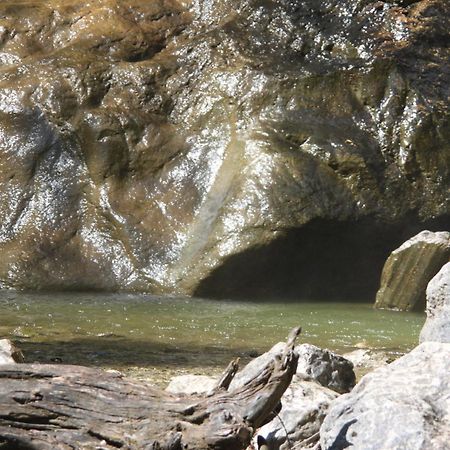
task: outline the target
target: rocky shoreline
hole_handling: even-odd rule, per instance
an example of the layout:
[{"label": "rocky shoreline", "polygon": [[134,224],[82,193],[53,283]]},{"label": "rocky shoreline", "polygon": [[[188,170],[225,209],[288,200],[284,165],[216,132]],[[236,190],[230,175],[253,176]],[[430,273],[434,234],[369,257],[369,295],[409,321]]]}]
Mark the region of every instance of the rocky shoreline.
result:
[{"label": "rocky shoreline", "polygon": [[[449,260],[450,234],[424,231],[395,250],[386,262],[375,307],[379,307],[383,300],[388,306],[396,291],[404,296],[398,304],[415,305],[422,295],[426,295],[427,320],[420,333],[420,344],[410,352],[393,361],[391,356],[379,350],[359,349],[341,356],[327,350],[308,344],[297,345],[294,350],[297,359],[292,380],[281,398],[281,408],[270,421],[256,431],[249,449],[264,448],[268,450],[343,450],[349,446],[359,450],[398,450],[406,448],[414,450],[445,450],[450,440],[450,424],[448,420],[450,409],[450,283],[450,264]],[[183,374],[173,377],[173,372],[159,368],[145,370],[137,367],[128,369],[125,374],[112,370],[105,371],[121,377],[125,375],[144,380],[146,385],[162,387],[168,384],[165,390],[172,395],[198,397],[212,395],[220,381],[220,374],[213,369],[192,367]],[[232,393],[241,391],[283,353],[284,343],[279,343],[267,352],[249,361],[230,381],[227,389]],[[9,340],[0,340],[0,364],[24,363],[23,354]],[[413,288],[401,291],[398,287],[412,276],[414,282]],[[428,282],[427,289],[419,288]],[[416,267],[412,274],[408,267]]]},{"label": "rocky shoreline", "polygon": [[[444,265],[427,287],[427,321],[421,333],[420,344],[412,351],[393,362],[376,353],[371,355],[367,350],[353,352],[345,356],[350,360],[304,343],[296,349],[300,356],[298,369],[290,386],[282,398],[283,407],[277,418],[259,430],[253,441],[253,448],[258,448],[258,436],[263,437],[268,449],[273,450],[303,449],[342,450],[350,446],[356,450],[408,449],[421,450],[446,450],[450,441],[450,319],[450,262]],[[207,392],[214,379],[210,377],[194,377],[188,376],[174,378],[166,390],[170,392],[203,393]],[[267,353],[249,363],[235,380],[237,388],[276,352],[281,343]],[[354,388],[356,380],[352,358],[366,373]]]},{"label": "rocky shoreline", "polygon": [[[308,344],[298,345],[295,350],[299,358],[296,372],[290,385],[282,398],[282,409],[273,420],[256,431],[251,448],[257,448],[263,441],[269,450],[308,449],[334,450],[345,449],[350,444],[357,450],[388,449],[393,450],[407,448],[422,450],[444,450],[449,442],[450,428],[448,417],[450,410],[450,381],[448,376],[450,360],[450,323],[448,315],[450,304],[450,262],[444,265],[427,287],[427,321],[422,331],[418,347],[393,362],[386,359],[386,355],[361,349],[348,354],[344,357]],[[196,396],[207,395],[217,384],[219,374],[197,375],[187,374],[172,378],[166,390],[172,394]],[[283,348],[285,344],[279,343],[268,352],[252,360],[235,376],[229,388],[231,392],[239,390],[255,377]],[[0,363],[23,362],[23,356],[10,342],[0,340]],[[368,373],[360,379],[356,379],[355,367]],[[167,378],[153,383],[162,387]]]}]

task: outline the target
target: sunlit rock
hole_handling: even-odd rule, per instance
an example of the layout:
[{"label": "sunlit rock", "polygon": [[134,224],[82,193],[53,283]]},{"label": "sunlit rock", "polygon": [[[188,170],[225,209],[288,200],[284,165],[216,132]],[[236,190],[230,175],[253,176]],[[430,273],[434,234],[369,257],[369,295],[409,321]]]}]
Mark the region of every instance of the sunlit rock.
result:
[{"label": "sunlit rock", "polygon": [[209,376],[203,375],[198,375],[188,374],[186,375],[181,375],[173,377],[170,382],[168,386],[166,387],[166,391],[176,394],[185,394],[189,395],[198,394],[205,394],[209,392],[217,385],[218,381],[217,379]]},{"label": "sunlit rock", "polygon": [[282,408],[279,414],[270,422],[259,429],[254,439],[256,444],[257,436],[263,436],[271,450],[287,450],[292,449],[296,445],[303,449],[312,447],[319,439],[318,433],[332,401],[339,397],[337,393],[312,381],[299,380],[298,377],[294,377],[293,381],[282,397]]},{"label": "sunlit rock", "polygon": [[333,402],[320,430],[320,444],[322,450],[337,450],[349,448],[356,450],[429,450],[446,450],[450,441],[450,344],[431,342],[425,342],[400,359],[365,376],[350,393],[341,396]]},{"label": "sunlit rock", "polygon": [[0,364],[7,364],[20,363],[24,361],[24,357],[20,349],[19,349],[8,339],[0,339]]},{"label": "sunlit rock", "polygon": [[450,258],[450,232],[435,232],[423,231],[406,242],[391,253],[383,269],[380,288],[377,294],[375,308],[389,308],[403,310],[424,309],[425,303],[425,294],[427,286],[430,281]]},{"label": "sunlit rock", "polygon": [[427,319],[423,328],[420,334],[420,342],[431,341],[441,342],[450,344],[450,262],[443,266],[436,276],[429,282],[427,289],[427,308],[426,306]]},{"label": "sunlit rock", "polygon": [[[220,283],[210,276],[229,263],[234,256],[270,245],[288,232],[325,219],[329,224],[351,224],[363,219],[380,227],[413,225],[448,217],[449,93],[448,49],[441,44],[447,39],[449,4],[444,0],[405,2],[376,2],[345,0],[337,2],[304,2],[240,0],[82,1],[38,0],[28,4],[7,0],[0,3],[0,287],[35,289],[90,289],[213,294],[231,283]],[[232,280],[244,275],[246,264],[232,265]],[[385,249],[387,236],[380,232],[378,246]],[[286,264],[294,279],[297,267]],[[331,251],[326,245],[315,254]],[[280,274],[281,292],[286,283]]]},{"label": "sunlit rock", "polygon": [[390,356],[385,352],[381,350],[363,349],[356,349],[343,355],[344,358],[352,362],[354,366],[355,370],[359,370],[361,372],[365,372],[373,370],[380,367],[384,366],[392,361],[392,356]]}]

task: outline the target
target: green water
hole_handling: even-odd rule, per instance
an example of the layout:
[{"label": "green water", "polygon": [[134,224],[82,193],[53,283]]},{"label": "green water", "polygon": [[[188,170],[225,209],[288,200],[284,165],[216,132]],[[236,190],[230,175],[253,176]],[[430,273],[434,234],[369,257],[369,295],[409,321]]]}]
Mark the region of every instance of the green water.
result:
[{"label": "green water", "polygon": [[381,349],[395,353],[404,353],[415,346],[425,318],[423,314],[373,310],[369,304],[341,303],[222,301],[186,298],[164,298],[141,295],[69,293],[59,294],[27,294],[5,291],[0,293],[0,336],[12,339],[23,349],[28,362],[58,362],[115,368],[121,370],[147,370],[161,378],[161,371],[169,374],[189,371],[209,373],[221,370],[233,357],[240,356],[245,360],[268,349],[277,342],[284,339],[292,327],[299,325],[304,329],[300,340],[343,353],[361,347]]}]

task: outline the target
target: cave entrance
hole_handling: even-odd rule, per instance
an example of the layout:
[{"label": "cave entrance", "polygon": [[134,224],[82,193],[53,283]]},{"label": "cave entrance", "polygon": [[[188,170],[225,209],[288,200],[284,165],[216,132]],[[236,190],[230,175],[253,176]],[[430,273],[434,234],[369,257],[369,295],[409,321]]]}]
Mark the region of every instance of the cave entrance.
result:
[{"label": "cave entrance", "polygon": [[371,218],[355,221],[314,220],[300,228],[289,230],[268,245],[254,248],[230,257],[208,277],[200,283],[193,295],[208,298],[255,299],[321,301],[350,301],[373,302],[379,285],[382,268],[389,254],[406,240],[423,230],[441,231],[450,229],[450,216],[422,223],[417,217],[408,217],[400,223],[393,224],[383,223]]}]

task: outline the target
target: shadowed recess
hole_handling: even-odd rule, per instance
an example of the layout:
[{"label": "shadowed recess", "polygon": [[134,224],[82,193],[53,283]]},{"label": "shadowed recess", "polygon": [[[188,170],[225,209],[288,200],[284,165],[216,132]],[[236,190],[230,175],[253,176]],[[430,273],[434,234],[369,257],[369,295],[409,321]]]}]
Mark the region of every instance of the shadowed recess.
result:
[{"label": "shadowed recess", "polygon": [[406,240],[425,229],[432,231],[450,230],[450,216],[445,216],[431,221],[421,222],[416,216],[410,215],[400,223],[394,224],[381,223],[372,218],[356,221],[341,222],[337,221],[319,220],[312,221],[301,228],[289,230],[268,245],[252,249],[230,257],[217,269],[199,285],[194,295],[211,298],[247,298],[337,301],[374,301],[379,285],[382,268],[389,254]]},{"label": "shadowed recess", "polygon": [[201,346],[187,343],[184,347],[147,340],[136,340],[118,337],[102,338],[89,338],[83,337],[65,341],[56,339],[49,342],[38,341],[34,342],[23,340],[19,344],[26,357],[26,362],[33,362],[46,364],[59,363],[81,365],[90,367],[107,366],[112,365],[120,370],[132,366],[141,367],[181,367],[222,366],[237,355],[244,361],[248,361],[250,357],[262,353],[255,350],[251,351],[246,346],[229,348],[210,345]]}]

